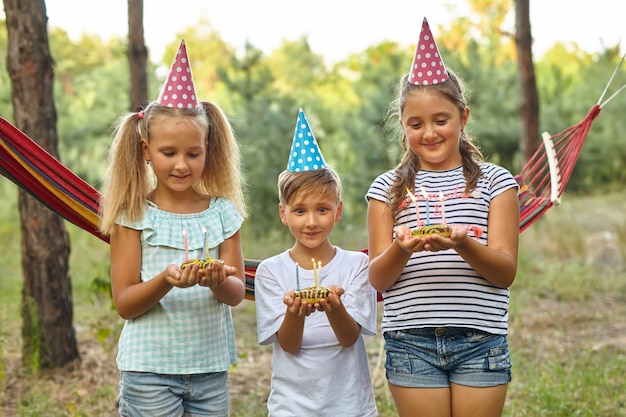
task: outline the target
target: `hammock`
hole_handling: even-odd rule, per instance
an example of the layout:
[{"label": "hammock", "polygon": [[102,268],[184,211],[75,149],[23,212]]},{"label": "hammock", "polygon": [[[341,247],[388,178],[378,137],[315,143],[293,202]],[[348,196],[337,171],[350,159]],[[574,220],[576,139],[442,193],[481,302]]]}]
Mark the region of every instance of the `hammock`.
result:
[{"label": "hammock", "polygon": [[[20,187],[49,208],[77,226],[108,243],[108,237],[99,233],[99,192],[55,158],[25,134],[0,116],[0,172]],[[581,122],[552,136],[547,133],[543,133],[543,144],[515,177],[520,186],[519,194],[520,208],[520,233],[540,218],[551,206],[560,204],[560,200],[594,119],[598,116],[603,106],[624,89],[626,84],[605,101],[601,101],[625,58],[625,54],[615,70],[597,104],[593,106]],[[254,277],[260,260],[245,259],[246,299],[254,301]]]},{"label": "hammock", "polygon": [[597,103],[589,111],[585,118],[578,123],[552,136],[545,131],[542,135],[543,147],[539,147],[530,159],[515,177],[520,187],[518,195],[520,202],[520,233],[527,228],[552,206],[560,204],[560,199],[568,182],[592,124],[604,106],[626,88],[626,84],[622,86],[606,100],[602,101],[607,92],[610,85],[626,57],[624,54],[606,85]]}]

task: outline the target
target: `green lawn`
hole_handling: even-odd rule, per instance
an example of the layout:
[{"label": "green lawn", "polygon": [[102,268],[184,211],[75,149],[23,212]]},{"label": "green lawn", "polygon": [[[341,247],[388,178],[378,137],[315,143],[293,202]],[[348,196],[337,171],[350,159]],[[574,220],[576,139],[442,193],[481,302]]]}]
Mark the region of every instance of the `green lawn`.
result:
[{"label": "green lawn", "polygon": [[[566,195],[561,206],[552,208],[542,219],[521,235],[519,273],[512,287],[510,319],[510,341],[513,364],[513,380],[509,387],[504,417],[536,416],[600,416],[607,417],[626,416],[626,262],[626,218],[623,214],[626,198],[623,193],[605,196],[581,198]],[[122,322],[112,308],[108,292],[108,245],[72,225],[68,225],[72,244],[71,271],[76,328],[82,361],[62,369],[29,374],[20,368],[20,344],[21,274],[19,220],[15,198],[15,186],[0,177],[0,195],[7,196],[0,203],[0,257],[4,275],[0,282],[0,350],[3,355],[0,361],[0,416],[115,416],[115,398],[117,390],[117,372],[115,366],[116,338]],[[264,416],[270,370],[269,349],[256,345],[255,303],[246,301],[234,309],[240,361],[231,371],[231,402],[233,417]],[[371,368],[380,415],[384,417],[397,415],[386,386],[379,335],[368,338]],[[257,247],[246,247],[246,254],[262,253],[264,242],[256,242]],[[359,242],[364,236],[352,236],[345,242]]]}]

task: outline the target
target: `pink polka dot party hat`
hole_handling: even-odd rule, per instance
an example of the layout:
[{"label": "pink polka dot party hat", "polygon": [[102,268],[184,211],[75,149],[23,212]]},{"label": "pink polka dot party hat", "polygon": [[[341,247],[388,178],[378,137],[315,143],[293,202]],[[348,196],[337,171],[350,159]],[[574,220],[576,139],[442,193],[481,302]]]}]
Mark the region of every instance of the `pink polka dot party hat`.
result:
[{"label": "pink polka dot party hat", "polygon": [[409,75],[409,82],[415,85],[433,85],[445,82],[449,77],[430,27],[426,18],[424,18],[421,29],[420,35],[411,67]]},{"label": "pink polka dot party hat", "polygon": [[162,105],[168,107],[187,108],[191,108],[198,106],[198,102],[192,73],[186,47],[184,40],[182,40],[178,50],[156,102]]}]

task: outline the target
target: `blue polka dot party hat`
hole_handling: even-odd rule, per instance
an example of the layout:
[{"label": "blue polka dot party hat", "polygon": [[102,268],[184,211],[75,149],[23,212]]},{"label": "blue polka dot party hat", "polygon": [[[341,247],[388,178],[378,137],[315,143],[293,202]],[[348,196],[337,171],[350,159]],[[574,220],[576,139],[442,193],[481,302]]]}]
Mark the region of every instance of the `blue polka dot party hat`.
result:
[{"label": "blue polka dot party hat", "polygon": [[302,108],[299,111],[293,138],[291,150],[287,166],[287,171],[294,172],[300,172],[305,171],[318,170],[327,167],[324,159]]}]

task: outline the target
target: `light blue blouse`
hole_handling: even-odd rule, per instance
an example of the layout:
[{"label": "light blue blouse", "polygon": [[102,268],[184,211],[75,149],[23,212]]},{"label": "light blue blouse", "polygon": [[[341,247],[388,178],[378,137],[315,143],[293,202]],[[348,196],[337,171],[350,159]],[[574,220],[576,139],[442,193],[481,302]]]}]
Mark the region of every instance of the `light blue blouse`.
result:
[{"label": "light blue blouse", "polygon": [[[189,288],[174,287],[149,311],[140,317],[126,321],[119,340],[117,360],[118,370],[167,374],[192,374],[225,371],[236,361],[235,336],[230,307],[218,301],[209,288],[197,285]],[[232,202],[222,198],[212,199],[208,209],[200,213],[186,214],[172,213],[160,210],[152,202],[147,202],[143,219],[131,224],[121,219],[120,225],[141,231],[142,260],[141,265],[141,281],[148,281],[164,270],[169,263],[181,264],[187,259],[204,258],[204,246],[208,240],[209,257],[219,258],[219,245],[240,229],[243,219]],[[188,235],[185,239],[183,231]]]}]

